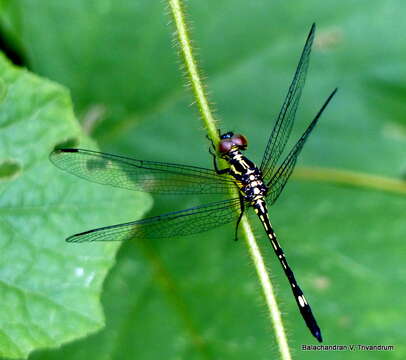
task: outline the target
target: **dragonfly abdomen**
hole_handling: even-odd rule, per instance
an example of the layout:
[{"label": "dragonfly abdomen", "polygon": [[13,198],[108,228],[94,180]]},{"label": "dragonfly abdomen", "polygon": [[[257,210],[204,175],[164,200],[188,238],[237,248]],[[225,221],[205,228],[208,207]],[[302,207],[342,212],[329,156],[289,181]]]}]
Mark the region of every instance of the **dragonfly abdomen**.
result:
[{"label": "dragonfly abdomen", "polygon": [[318,340],[320,342],[322,341],[321,332],[319,327],[313,315],[310,307],[306,300],[302,291],[298,285],[291,269],[287,261],[283,250],[279,244],[270,222],[267,207],[265,202],[263,199],[259,199],[253,206],[255,211],[264,227],[276,255],[289,281],[293,293],[298,307],[304,319],[306,324],[312,333]]}]

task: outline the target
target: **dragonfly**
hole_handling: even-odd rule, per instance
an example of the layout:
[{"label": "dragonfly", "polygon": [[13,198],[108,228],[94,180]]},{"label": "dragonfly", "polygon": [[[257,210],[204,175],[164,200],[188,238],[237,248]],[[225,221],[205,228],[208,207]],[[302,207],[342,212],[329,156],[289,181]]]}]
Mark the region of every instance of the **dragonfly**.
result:
[{"label": "dragonfly", "polygon": [[[168,238],[195,234],[215,228],[228,223],[235,222],[235,231],[237,235],[238,226],[243,215],[252,207],[261,222],[274,251],[288,280],[299,310],[309,330],[318,341],[322,342],[321,332],[310,306],[297,282],[293,272],[277,239],[269,218],[268,207],[275,203],[292,173],[304,144],[315,127],[319,119],[336,92],[337,88],[330,94],[305,131],[283,160],[279,161],[289,139],[304,85],[308,68],[311,49],[315,34],[315,24],[313,24],[303,49],[291,84],[266,146],[260,167],[258,167],[243,154],[249,143],[244,135],[228,132],[221,134],[219,143],[215,147],[213,141],[209,151],[213,158],[213,169],[171,163],[142,160],[78,148],[56,148],[50,155],[50,160],[60,169],[92,182],[132,190],[161,194],[217,194],[228,195],[227,199],[143,219],[120,224],[107,226],[82,232],[68,237],[66,241],[76,243],[99,241],[124,241],[136,239]],[[217,162],[219,157],[227,161],[228,167],[220,169]],[[230,197],[230,189],[237,189],[238,196]]]}]

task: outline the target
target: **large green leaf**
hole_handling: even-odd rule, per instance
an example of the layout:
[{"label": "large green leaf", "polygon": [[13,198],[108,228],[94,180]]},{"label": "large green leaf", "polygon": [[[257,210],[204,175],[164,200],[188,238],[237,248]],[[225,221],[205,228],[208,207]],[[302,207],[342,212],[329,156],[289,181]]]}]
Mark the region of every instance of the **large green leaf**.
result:
[{"label": "large green leaf", "polygon": [[[0,302],[2,310],[0,316],[0,356],[10,358],[25,358],[33,349],[56,346],[96,331],[104,325],[104,319],[99,300],[102,282],[113,263],[117,245],[108,244],[97,247],[88,246],[80,247],[66,244],[63,239],[75,231],[84,230],[88,227],[128,220],[134,216],[139,216],[148,205],[141,205],[142,200],[146,201],[146,197],[131,198],[119,191],[104,191],[103,187],[97,188],[61,172],[50,163],[48,156],[55,145],[62,143],[77,144],[80,138],[80,128],[74,118],[68,93],[61,86],[39,78],[26,71],[14,67],[0,54],[0,182],[1,194],[0,205],[1,211]],[[115,204],[120,204],[118,213]]]},{"label": "large green leaf", "polygon": [[[338,85],[339,92],[304,149],[301,164],[332,167],[398,178],[405,172],[406,123],[405,119],[406,65],[404,6],[401,0],[324,3],[315,0],[290,2],[211,0],[203,2],[188,2],[194,37],[217,111],[223,129],[244,132],[250,140],[249,155],[259,162],[269,132],[291,78],[308,30],[313,20],[318,24],[317,37],[294,138],[298,136],[331,90]],[[76,109],[86,128],[95,111],[102,118],[93,134],[105,150],[142,158],[211,166],[206,141],[195,111],[189,105],[192,99],[184,88],[175,49],[171,45],[171,30],[162,2],[121,0],[113,2],[103,0],[62,2],[21,0],[17,7],[16,30],[32,70],[62,83],[71,89]],[[208,359],[268,359],[278,355],[254,274],[242,242],[232,243],[232,228],[226,228],[200,236],[147,243],[126,244],[119,253],[118,263],[107,279],[103,300],[107,316],[105,330],[57,350],[37,353],[32,359],[154,359],[159,358]],[[319,321],[327,344],[394,344],[397,350],[390,352],[356,351],[357,359],[403,359],[406,355],[403,338],[403,304],[406,225],[404,219],[406,200],[402,195],[334,185],[292,182],[271,212],[276,231]],[[286,281],[265,240],[263,248],[273,275],[295,357],[302,359],[342,359],[343,352],[303,352],[299,345],[314,343],[298,313]],[[158,213],[196,204],[196,199],[162,201],[154,211]],[[101,209],[93,209],[92,216],[101,215]],[[258,228],[258,238],[264,237]]]}]

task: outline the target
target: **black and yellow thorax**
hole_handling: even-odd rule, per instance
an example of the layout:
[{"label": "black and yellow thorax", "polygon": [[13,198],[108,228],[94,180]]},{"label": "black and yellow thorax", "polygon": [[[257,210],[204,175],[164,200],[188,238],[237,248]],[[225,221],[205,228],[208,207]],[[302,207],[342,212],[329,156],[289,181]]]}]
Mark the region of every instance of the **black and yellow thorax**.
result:
[{"label": "black and yellow thorax", "polygon": [[255,164],[247,158],[237,149],[231,149],[224,158],[230,164],[230,170],[229,174],[236,180],[236,183],[244,199],[253,205],[259,200],[264,198],[267,192],[267,188],[263,181],[261,172]]}]

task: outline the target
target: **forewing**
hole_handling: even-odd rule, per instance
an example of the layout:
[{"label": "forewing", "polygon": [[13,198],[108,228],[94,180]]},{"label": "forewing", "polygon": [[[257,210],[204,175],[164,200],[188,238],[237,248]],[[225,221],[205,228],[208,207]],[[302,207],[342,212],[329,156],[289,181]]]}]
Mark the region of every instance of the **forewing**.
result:
[{"label": "forewing", "polygon": [[264,177],[272,173],[278,160],[283,152],[292,129],[297,109],[305,81],[308,68],[310,54],[315,32],[315,24],[313,24],[310,31],[303,50],[293,79],[278,117],[267,144],[260,168]]},{"label": "forewing", "polygon": [[[311,123],[285,159],[274,174],[267,183],[268,188],[267,201],[269,205],[272,205],[277,199],[282,191],[288,180],[296,164],[299,155],[308,137],[316,125],[318,120],[330,101],[336,93],[337,89],[335,89],[329,96]],[[266,177],[264,181],[267,181]]]},{"label": "forewing", "polygon": [[234,186],[233,181],[226,176],[219,175],[213,170],[192,166],[159,162],[140,160],[83,149],[56,149],[50,155],[50,160],[59,168],[84,179],[97,183],[133,190],[165,194],[228,194],[229,188]]},{"label": "forewing", "polygon": [[185,210],[169,213],[140,220],[116,225],[99,228],[74,235],[65,240],[69,242],[113,241],[124,241],[134,239],[142,239],[167,238],[190,235],[206,231],[225,224],[237,219],[240,211],[240,203],[239,198],[233,198],[196,207]]}]

